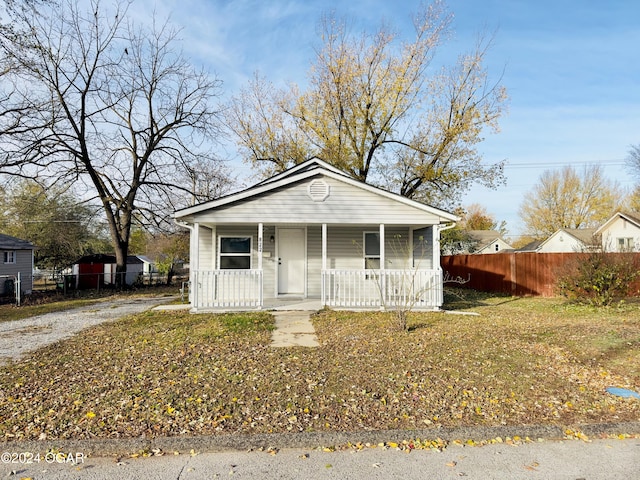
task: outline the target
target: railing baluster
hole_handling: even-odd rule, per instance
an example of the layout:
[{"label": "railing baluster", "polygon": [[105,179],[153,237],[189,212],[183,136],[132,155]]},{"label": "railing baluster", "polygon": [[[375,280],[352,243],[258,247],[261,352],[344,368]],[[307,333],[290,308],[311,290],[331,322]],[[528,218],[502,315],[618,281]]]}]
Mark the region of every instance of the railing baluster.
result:
[{"label": "railing baluster", "polygon": [[323,271],[321,277],[322,281],[323,303],[328,306],[343,308],[355,308],[362,307],[369,308],[383,305],[390,308],[405,305],[412,305],[412,308],[423,309],[430,309],[439,307],[442,301],[442,276],[440,270],[344,270],[328,269]]}]

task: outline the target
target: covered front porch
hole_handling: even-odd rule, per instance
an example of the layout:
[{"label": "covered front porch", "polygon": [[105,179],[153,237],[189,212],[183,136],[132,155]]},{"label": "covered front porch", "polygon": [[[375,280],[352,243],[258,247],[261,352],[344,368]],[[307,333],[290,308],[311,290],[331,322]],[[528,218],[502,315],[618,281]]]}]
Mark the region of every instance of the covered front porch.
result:
[{"label": "covered front porch", "polygon": [[358,225],[308,224],[259,224],[251,226],[196,224],[192,231],[192,252],[197,253],[192,264],[190,301],[194,311],[214,310],[299,308],[324,307],[339,309],[385,309],[406,308],[432,310],[442,306],[442,273],[439,265],[438,226]]},{"label": "covered front porch", "polygon": [[359,181],[326,162],[315,158],[294,166],[239,192],[178,211],[173,215],[178,223],[191,231],[190,259],[191,269],[190,301],[195,311],[210,309],[264,309],[274,301],[288,298],[317,299],[321,307],[352,309],[387,309],[391,308],[436,309],[442,305],[442,278],[439,247],[440,230],[458,219],[455,215]]}]

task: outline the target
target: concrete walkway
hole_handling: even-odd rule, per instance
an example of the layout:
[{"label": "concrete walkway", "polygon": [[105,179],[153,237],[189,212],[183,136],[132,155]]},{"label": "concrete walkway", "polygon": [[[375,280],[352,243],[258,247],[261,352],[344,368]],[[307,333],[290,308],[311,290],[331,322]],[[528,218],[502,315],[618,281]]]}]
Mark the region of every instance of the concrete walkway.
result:
[{"label": "concrete walkway", "polygon": [[310,320],[312,312],[296,310],[297,311],[279,311],[277,310],[272,312],[275,319],[275,329],[272,333],[272,347],[290,347],[294,346],[313,347],[319,346],[315,330]]}]

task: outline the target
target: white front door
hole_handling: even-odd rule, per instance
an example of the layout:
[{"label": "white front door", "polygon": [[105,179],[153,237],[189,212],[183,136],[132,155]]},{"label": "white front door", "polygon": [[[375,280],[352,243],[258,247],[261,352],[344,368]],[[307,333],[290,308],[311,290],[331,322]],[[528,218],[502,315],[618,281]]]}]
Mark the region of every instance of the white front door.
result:
[{"label": "white front door", "polygon": [[305,267],[306,263],[305,259],[306,255],[306,230],[303,228],[278,228],[278,294],[288,294],[305,295],[305,282],[306,274]]}]

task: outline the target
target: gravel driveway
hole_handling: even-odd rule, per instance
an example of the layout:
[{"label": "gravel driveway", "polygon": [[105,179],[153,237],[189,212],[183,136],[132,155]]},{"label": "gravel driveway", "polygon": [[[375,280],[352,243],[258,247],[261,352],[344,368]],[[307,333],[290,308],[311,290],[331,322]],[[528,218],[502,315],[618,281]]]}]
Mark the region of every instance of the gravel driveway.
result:
[{"label": "gravel driveway", "polygon": [[10,360],[18,360],[24,355],[44,346],[70,337],[88,327],[102,323],[116,320],[127,315],[143,312],[156,306],[173,300],[173,297],[125,297],[96,303],[83,307],[31,317],[19,320],[0,323],[0,365],[6,364]]}]

